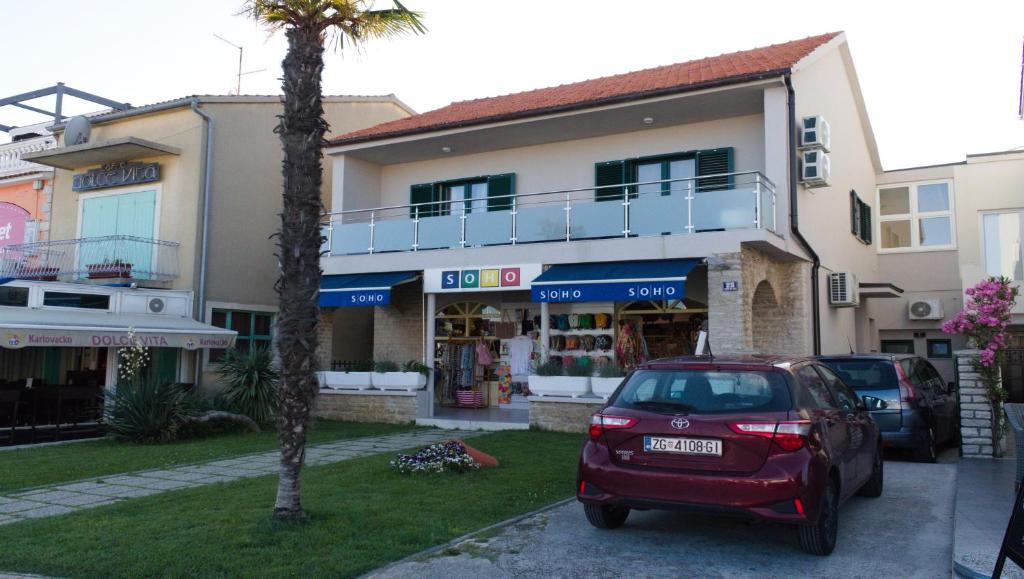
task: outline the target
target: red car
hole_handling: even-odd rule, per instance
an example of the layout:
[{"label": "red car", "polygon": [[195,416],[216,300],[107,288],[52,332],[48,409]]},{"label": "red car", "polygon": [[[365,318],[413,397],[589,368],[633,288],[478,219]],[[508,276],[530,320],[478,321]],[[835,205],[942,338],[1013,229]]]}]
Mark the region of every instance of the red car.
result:
[{"label": "red car", "polygon": [[809,554],[827,555],[835,548],[840,503],[856,493],[871,497],[881,496],[883,485],[882,440],[865,404],[877,401],[860,399],[833,371],[814,359],[771,360],[759,358],[689,358],[651,361],[632,372],[593,419],[578,467],[578,496],[588,519],[596,527],[610,529],[623,525],[632,509],[679,509],[735,515],[797,525],[800,545]]}]

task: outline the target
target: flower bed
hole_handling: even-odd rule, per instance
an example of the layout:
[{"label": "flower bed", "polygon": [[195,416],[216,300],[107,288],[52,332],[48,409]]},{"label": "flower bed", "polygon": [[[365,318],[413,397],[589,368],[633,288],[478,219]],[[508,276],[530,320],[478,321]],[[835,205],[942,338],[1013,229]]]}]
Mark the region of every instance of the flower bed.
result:
[{"label": "flower bed", "polygon": [[446,441],[448,442],[434,444],[424,448],[413,455],[401,454],[390,462],[391,468],[403,474],[418,474],[451,472],[464,473],[479,468],[477,462],[469,455],[464,444],[459,441]]}]

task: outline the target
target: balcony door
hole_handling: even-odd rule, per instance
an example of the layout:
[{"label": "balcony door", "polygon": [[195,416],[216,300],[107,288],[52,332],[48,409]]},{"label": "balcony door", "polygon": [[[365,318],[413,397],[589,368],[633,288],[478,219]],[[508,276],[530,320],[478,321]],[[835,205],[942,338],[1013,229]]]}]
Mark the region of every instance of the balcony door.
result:
[{"label": "balcony door", "polygon": [[[81,239],[111,236],[131,236],[153,240],[155,229],[156,207],[156,190],[149,190],[81,198]],[[84,272],[89,265],[119,260],[130,264],[134,272],[151,272],[154,246],[149,242],[129,241],[105,241],[96,243],[82,242],[79,251],[79,267]]]}]

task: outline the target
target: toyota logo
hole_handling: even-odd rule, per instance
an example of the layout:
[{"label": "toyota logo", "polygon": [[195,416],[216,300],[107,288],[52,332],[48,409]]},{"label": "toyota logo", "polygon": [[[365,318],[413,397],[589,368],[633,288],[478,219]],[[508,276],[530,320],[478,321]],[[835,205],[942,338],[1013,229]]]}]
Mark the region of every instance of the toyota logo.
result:
[{"label": "toyota logo", "polygon": [[672,419],[671,425],[673,428],[681,430],[689,427],[689,421],[684,418],[677,418]]}]

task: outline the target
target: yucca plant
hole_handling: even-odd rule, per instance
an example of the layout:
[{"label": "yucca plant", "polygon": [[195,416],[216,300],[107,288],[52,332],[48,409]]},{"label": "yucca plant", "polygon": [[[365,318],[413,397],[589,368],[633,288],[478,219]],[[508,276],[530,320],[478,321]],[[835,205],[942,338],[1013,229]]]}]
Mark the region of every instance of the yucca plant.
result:
[{"label": "yucca plant", "polygon": [[220,394],[220,398],[228,409],[243,414],[259,424],[268,424],[276,418],[278,406],[278,391],[280,376],[271,353],[269,349],[257,347],[249,352],[242,352],[234,348],[227,350],[223,359],[215,368],[225,389]]},{"label": "yucca plant", "polygon": [[153,377],[147,378],[136,377],[119,383],[104,411],[104,418],[108,436],[116,439],[140,443],[153,443],[168,442],[177,438],[182,427],[199,413],[199,405],[196,397],[178,384],[162,383]]}]

